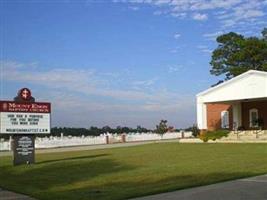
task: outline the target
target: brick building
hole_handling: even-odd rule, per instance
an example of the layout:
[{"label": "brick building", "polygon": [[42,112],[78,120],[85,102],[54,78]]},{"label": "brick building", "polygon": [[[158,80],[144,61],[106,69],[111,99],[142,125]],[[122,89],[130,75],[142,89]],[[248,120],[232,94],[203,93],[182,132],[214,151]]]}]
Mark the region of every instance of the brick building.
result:
[{"label": "brick building", "polygon": [[248,130],[259,129],[259,128],[267,130],[267,72],[250,70],[230,80],[197,94],[197,123],[200,130],[208,130],[227,129],[231,130],[240,129]]}]

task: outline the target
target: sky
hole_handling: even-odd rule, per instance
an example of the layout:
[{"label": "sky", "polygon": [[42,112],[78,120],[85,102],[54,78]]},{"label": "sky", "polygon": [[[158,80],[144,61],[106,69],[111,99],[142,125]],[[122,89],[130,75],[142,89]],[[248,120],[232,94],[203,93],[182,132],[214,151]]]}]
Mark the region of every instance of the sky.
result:
[{"label": "sky", "polygon": [[214,76],[209,73],[211,56],[212,51],[218,46],[215,39],[219,35],[232,31],[247,36],[260,36],[262,28],[267,27],[267,0],[105,0],[32,0],[26,1],[0,0],[0,100],[12,100],[20,88],[28,87],[37,101],[52,103],[52,126],[80,127],[101,126],[108,125],[112,127],[121,126],[135,127],[139,125],[149,128],[154,128],[162,118],[168,120],[168,124],[177,128],[187,128],[196,122],[196,114],[195,95],[218,81],[222,78]]}]

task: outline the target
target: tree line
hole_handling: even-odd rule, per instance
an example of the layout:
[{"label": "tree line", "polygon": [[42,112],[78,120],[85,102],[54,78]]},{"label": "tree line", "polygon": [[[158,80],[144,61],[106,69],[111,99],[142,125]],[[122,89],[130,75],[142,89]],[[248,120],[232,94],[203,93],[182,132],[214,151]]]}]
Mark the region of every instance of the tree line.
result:
[{"label": "tree line", "polygon": [[135,128],[125,127],[117,126],[116,128],[112,128],[108,126],[105,126],[101,128],[99,128],[95,126],[91,126],[90,128],[83,128],[63,127],[55,127],[51,128],[51,135],[54,136],[60,136],[62,132],[64,135],[81,136],[81,135],[88,136],[98,136],[105,133],[109,133],[113,134],[115,133],[119,134],[126,133],[143,133],[152,132],[153,130],[138,126]]},{"label": "tree line", "polygon": [[[178,132],[182,129],[176,129],[172,126],[168,126],[167,124],[167,120],[161,120],[159,124],[159,125],[156,126],[156,129],[148,129],[143,127],[139,125],[135,128],[128,127],[124,126],[117,126],[116,128],[112,128],[109,126],[105,126],[101,128],[95,127],[97,126],[92,126],[89,128],[85,128],[65,127],[55,127],[51,128],[51,134],[38,134],[37,133],[38,137],[57,136],[61,136],[62,132],[64,136],[70,136],[68,135],[75,136],[99,136],[99,135],[108,133],[113,134],[119,134],[126,133],[124,134],[133,133],[147,133],[151,132],[156,133],[162,135],[166,133],[167,132]],[[0,139],[2,138],[6,140],[8,140],[10,136],[6,135],[2,134],[4,135],[0,135]],[[188,128],[183,130],[187,131],[190,131],[191,127]]]}]

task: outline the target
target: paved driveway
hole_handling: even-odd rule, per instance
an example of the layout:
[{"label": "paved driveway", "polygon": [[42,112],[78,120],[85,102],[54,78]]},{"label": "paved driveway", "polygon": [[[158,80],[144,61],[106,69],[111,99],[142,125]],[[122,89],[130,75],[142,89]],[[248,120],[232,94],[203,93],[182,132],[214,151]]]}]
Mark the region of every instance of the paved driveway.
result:
[{"label": "paved driveway", "polygon": [[0,199],[3,200],[35,200],[35,199],[22,194],[20,194],[13,192],[5,190],[4,190],[0,188]]},{"label": "paved driveway", "polygon": [[264,176],[259,176],[250,178],[242,179],[215,184],[188,189],[154,195],[139,198],[131,199],[134,200],[267,200],[267,175],[262,175]]}]

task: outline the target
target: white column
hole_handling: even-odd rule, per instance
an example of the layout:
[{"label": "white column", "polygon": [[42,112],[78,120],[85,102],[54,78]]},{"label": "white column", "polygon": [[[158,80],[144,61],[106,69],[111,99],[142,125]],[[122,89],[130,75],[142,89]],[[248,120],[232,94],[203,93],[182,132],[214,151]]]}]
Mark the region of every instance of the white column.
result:
[{"label": "white column", "polygon": [[197,100],[197,124],[198,128],[202,130],[203,129],[207,129],[207,108],[206,104],[198,99]]},{"label": "white column", "polygon": [[242,126],[242,118],[241,107],[241,103],[239,102],[237,103],[235,103],[231,106],[233,106],[233,128],[237,128],[241,126]]}]

